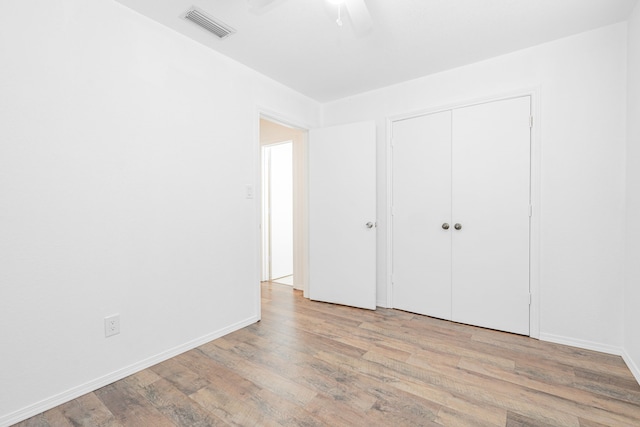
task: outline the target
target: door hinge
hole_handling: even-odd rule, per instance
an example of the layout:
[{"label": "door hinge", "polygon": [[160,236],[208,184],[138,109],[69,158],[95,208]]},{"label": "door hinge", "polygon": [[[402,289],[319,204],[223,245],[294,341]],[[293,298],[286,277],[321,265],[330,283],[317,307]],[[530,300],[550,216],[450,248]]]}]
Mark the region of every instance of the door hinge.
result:
[{"label": "door hinge", "polygon": [[532,217],[533,212],[533,208],[532,205],[529,205],[529,217]]},{"label": "door hinge", "polygon": [[392,205],[391,210],[391,216],[394,216],[395,214],[395,209]]},{"label": "door hinge", "polygon": [[532,296],[533,295],[529,294],[529,306],[531,305],[532,301]]},{"label": "door hinge", "polygon": [[533,128],[534,121],[534,117],[532,116],[530,116],[530,118],[529,122],[530,128]]}]

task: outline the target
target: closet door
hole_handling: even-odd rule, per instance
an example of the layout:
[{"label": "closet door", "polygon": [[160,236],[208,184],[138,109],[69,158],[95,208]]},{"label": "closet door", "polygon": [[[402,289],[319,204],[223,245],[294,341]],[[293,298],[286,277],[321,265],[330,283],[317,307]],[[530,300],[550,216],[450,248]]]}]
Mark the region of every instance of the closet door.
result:
[{"label": "closet door", "polygon": [[453,110],[452,159],[452,223],[461,225],[459,230],[452,227],[452,319],[456,321],[520,334],[529,335],[529,215],[530,191],[530,97],[526,96]]},{"label": "closet door", "polygon": [[442,226],[451,222],[451,112],[447,111],[400,121],[394,123],[392,136],[393,186],[392,224],[393,230],[393,307],[408,311],[451,320],[451,239],[452,227]]}]

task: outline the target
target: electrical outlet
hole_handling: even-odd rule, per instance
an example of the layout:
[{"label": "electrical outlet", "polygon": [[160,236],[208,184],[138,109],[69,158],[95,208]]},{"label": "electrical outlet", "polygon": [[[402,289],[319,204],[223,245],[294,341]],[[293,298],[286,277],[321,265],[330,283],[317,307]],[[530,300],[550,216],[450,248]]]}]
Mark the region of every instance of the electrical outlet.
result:
[{"label": "electrical outlet", "polygon": [[120,333],[120,318],[119,314],[115,314],[104,318],[105,332],[105,337],[109,337]]}]

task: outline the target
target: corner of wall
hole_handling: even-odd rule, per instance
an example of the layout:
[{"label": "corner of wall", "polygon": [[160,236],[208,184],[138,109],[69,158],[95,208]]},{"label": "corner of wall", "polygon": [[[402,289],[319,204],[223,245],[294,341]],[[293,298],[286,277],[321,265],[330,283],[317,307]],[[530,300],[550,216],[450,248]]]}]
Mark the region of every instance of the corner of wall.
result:
[{"label": "corner of wall", "polygon": [[640,256],[640,225],[633,220],[640,215],[640,79],[640,14],[640,2],[629,17],[627,31],[627,85],[626,170],[625,191],[626,215],[625,234],[626,238],[625,249],[624,323],[623,336],[623,358],[636,379],[640,384],[640,326],[640,286],[640,265],[636,262]]}]

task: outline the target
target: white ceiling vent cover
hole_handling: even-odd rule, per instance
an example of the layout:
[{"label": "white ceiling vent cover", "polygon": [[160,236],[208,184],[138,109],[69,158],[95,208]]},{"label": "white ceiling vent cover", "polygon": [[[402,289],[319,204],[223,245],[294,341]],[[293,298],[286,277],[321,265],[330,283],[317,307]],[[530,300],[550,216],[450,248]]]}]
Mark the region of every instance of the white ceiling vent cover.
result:
[{"label": "white ceiling vent cover", "polygon": [[206,30],[212,33],[220,39],[224,39],[236,32],[236,30],[225,24],[211,17],[201,10],[193,6],[184,14],[184,19],[191,21]]}]

